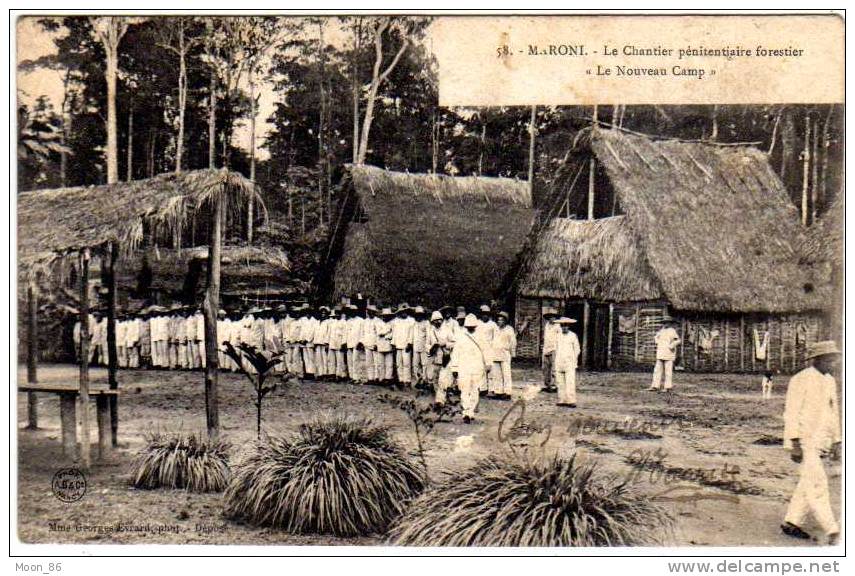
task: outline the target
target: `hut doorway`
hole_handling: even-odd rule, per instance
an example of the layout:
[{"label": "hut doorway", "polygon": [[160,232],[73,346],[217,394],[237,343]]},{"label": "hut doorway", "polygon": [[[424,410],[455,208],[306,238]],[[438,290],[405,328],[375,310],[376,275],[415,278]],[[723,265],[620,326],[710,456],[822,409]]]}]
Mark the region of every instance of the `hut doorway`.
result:
[{"label": "hut doorway", "polygon": [[608,357],[608,334],[609,308],[608,304],[589,302],[589,310],[586,323],[585,306],[585,301],[569,301],[564,304],[564,314],[577,322],[571,325],[571,329],[576,333],[583,351],[584,357],[580,357],[580,367],[590,370],[602,370],[607,369]]}]

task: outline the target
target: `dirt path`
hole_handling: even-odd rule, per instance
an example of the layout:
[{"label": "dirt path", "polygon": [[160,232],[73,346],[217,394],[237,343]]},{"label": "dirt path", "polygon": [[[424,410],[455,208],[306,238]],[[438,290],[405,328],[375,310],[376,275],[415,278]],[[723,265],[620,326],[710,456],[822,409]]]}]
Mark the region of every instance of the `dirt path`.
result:
[{"label": "dirt path", "polygon": [[[509,450],[509,444],[527,444],[530,454],[581,453],[596,460],[603,471],[628,477],[652,497],[671,498],[662,502],[678,518],[671,544],[724,546],[745,545],[799,545],[777,529],[796,481],[796,468],[779,445],[767,441],[781,437],[784,383],[780,378],[773,400],[761,401],[758,378],[750,375],[675,374],[676,393],[670,401],[665,395],[645,392],[648,376],[640,373],[583,373],[579,380],[579,408],[574,410],[556,408],[554,395],[536,393],[538,372],[531,369],[515,370],[516,402],[482,401],[477,424],[465,426],[459,419],[438,425],[428,444],[431,475],[468,466],[478,457]],[[52,396],[39,399],[40,430],[18,430],[19,537],[23,542],[300,544],[352,545],[381,543],[379,538],[343,539],[324,537],[300,537],[238,525],[222,519],[220,496],[166,491],[140,491],[128,487],[127,470],[133,453],[140,448],[146,430],[204,430],[204,393],[201,373],[138,370],[121,373],[120,447],[107,461],[97,464],[88,478],[87,494],[78,503],[61,503],[51,492],[51,478],[57,469],[69,463],[61,456],[58,401]],[[305,382],[278,390],[266,403],[263,428],[270,434],[293,434],[300,424],[323,412],[340,411],[369,417],[390,426],[395,436],[411,450],[415,443],[406,417],[378,400],[386,391],[377,387]],[[237,461],[255,438],[251,389],[241,375],[225,374],[221,378],[220,413],[224,434],[233,445]],[[39,380],[43,384],[75,382],[76,366],[50,365],[39,367]],[[535,431],[530,438],[507,438],[524,402],[527,428]],[[828,465],[834,509],[840,510],[840,464]],[[26,423],[26,397],[18,394],[18,421]],[[106,384],[106,372],[98,368],[92,373],[94,384]]]}]

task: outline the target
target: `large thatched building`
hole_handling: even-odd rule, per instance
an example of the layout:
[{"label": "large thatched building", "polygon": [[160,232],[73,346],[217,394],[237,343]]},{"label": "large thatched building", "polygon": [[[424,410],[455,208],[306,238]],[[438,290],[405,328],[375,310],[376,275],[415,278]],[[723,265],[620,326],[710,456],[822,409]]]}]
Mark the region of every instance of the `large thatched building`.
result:
[{"label": "large thatched building", "polygon": [[534,215],[528,183],[512,179],[399,173],[368,166],[351,166],[346,180],[343,206],[333,230],[325,268],[333,273],[324,284],[333,298],[360,293],[391,304],[403,301],[436,307],[446,304],[476,305],[494,297],[513,264],[530,229]]},{"label": "large thatched building", "polygon": [[516,323],[522,331],[520,353],[533,358],[541,353],[541,310],[554,305],[581,321],[577,325],[583,341],[583,364],[593,368],[649,366],[655,358],[654,336],[667,313],[677,318],[682,339],[679,364],[690,370],[726,371],[793,370],[801,365],[807,344],[820,336],[820,311],[831,296],[826,276],[798,254],[805,236],[796,211],[763,152],[750,147],[657,139],[623,131],[594,128],[581,132],[561,168],[515,271]]}]

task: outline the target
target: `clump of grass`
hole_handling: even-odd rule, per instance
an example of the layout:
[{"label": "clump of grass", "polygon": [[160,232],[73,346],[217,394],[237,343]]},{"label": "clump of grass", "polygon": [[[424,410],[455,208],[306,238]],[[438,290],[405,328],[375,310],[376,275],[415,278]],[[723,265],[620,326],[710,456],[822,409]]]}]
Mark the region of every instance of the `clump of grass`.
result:
[{"label": "clump of grass", "polygon": [[582,464],[575,455],[568,459],[555,458],[542,463],[520,462],[494,456],[481,460],[473,467],[431,487],[413,503],[407,512],[388,534],[394,544],[422,546],[614,546],[659,544],[670,531],[674,521],[666,511],[633,490],[626,480],[596,473],[594,464]]},{"label": "clump of grass", "polygon": [[211,441],[200,435],[195,434],[154,432],[146,435],[146,446],[139,451],[133,461],[131,469],[131,484],[137,488],[150,489],[162,488],[181,489],[196,492],[219,492],[224,490],[228,482],[230,474],[228,459],[229,444],[220,440]]},{"label": "clump of grass", "polygon": [[255,525],[279,528],[291,533],[320,533],[341,536],[365,535],[384,532],[392,521],[402,513],[407,503],[425,488],[425,478],[420,466],[390,437],[386,428],[373,425],[370,420],[335,416],[320,419],[302,426],[296,439],[268,437],[257,443],[254,452],[240,464],[224,495],[226,516]]}]

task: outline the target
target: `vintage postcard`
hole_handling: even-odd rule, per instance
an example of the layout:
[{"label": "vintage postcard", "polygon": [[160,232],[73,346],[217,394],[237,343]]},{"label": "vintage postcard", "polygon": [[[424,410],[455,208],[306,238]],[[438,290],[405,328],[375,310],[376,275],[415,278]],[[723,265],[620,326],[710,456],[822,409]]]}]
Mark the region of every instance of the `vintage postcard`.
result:
[{"label": "vintage postcard", "polygon": [[[244,546],[265,546],[253,554],[342,554],[709,554],[843,555],[843,420],[844,13],[336,13],[12,12],[15,169],[17,368],[12,367],[12,552],[66,554],[162,553],[158,545],[217,545],[200,554],[241,554]],[[704,571],[690,562],[675,568],[660,559],[659,573]]]}]

